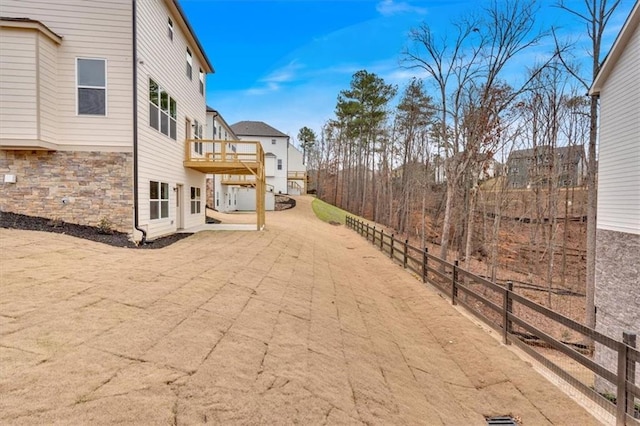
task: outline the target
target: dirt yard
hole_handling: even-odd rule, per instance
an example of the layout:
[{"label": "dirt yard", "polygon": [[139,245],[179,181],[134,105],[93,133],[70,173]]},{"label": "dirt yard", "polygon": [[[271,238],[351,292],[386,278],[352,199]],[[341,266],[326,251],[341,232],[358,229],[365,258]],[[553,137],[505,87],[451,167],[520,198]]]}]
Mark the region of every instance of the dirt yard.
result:
[{"label": "dirt yard", "polygon": [[198,233],[157,251],[117,248],[64,235],[30,231],[0,229],[0,424],[203,424],[366,424],[485,425],[485,416],[512,415],[524,425],[594,425],[597,421],[481,328],[351,230],[319,221],[311,212],[311,197],[297,197],[295,209],[267,213],[267,228],[264,232],[219,231]]}]

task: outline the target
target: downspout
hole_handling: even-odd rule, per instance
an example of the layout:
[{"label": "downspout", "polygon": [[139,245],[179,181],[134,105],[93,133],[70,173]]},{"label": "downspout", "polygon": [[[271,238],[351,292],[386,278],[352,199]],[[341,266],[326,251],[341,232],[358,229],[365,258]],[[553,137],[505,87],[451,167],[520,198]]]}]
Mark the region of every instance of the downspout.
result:
[{"label": "downspout", "polygon": [[132,49],[133,93],[133,173],[134,219],[134,229],[142,232],[142,238],[140,242],[143,246],[146,242],[146,231],[139,226],[139,206],[138,199],[139,195],[138,180],[138,113],[137,92],[138,88],[137,81],[138,76],[137,67],[137,21],[136,17],[137,11],[136,4],[136,0],[132,0]]}]

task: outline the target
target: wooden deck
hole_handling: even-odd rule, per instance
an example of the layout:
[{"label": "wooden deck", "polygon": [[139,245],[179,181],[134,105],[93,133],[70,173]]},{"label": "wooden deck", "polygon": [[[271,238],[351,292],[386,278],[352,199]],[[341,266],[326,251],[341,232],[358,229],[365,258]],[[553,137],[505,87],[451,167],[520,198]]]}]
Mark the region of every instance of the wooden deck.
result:
[{"label": "wooden deck", "polygon": [[203,173],[231,176],[237,176],[240,182],[240,177],[246,177],[245,182],[252,181],[251,185],[256,187],[257,230],[263,229],[265,224],[265,199],[266,185],[264,152],[260,143],[251,141],[239,141],[190,139],[185,142],[185,154],[184,167],[193,169]]}]

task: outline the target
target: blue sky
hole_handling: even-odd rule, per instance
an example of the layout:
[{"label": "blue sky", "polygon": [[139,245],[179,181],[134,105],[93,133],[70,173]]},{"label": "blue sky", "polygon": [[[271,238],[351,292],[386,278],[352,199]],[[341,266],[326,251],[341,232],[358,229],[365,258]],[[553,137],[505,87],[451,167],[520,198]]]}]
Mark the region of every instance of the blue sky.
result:
[{"label": "blue sky", "polygon": [[[400,62],[402,50],[409,44],[408,32],[424,21],[437,32],[446,32],[456,18],[469,11],[479,10],[484,1],[454,0],[339,0],[181,0],[181,4],[188,18],[216,71],[207,78],[207,104],[220,111],[229,124],[244,120],[264,121],[295,138],[303,125],[319,132],[321,125],[332,117],[339,90],[348,89],[352,74],[361,69],[376,73],[387,82],[398,85],[400,91],[412,76],[419,76],[417,71],[403,68]],[[568,13],[552,6],[556,1],[540,0],[540,12],[537,24],[542,29],[553,25],[559,28],[562,35],[578,41],[586,29]],[[608,29],[603,54],[607,52],[633,5],[633,0],[623,0]],[[529,60],[546,55],[552,48],[543,43],[530,52]],[[567,0],[566,4],[576,9],[584,8],[584,0]],[[523,58],[522,69],[513,68],[512,73],[522,75],[528,66],[534,65]]]}]

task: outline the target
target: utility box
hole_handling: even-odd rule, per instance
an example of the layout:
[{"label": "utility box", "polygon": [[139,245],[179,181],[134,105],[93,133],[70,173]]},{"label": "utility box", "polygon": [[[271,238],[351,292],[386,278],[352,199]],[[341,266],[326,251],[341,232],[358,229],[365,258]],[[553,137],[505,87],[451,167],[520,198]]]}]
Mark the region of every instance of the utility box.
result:
[{"label": "utility box", "polygon": [[4,183],[16,183],[16,175],[12,174],[5,174],[4,177]]}]

